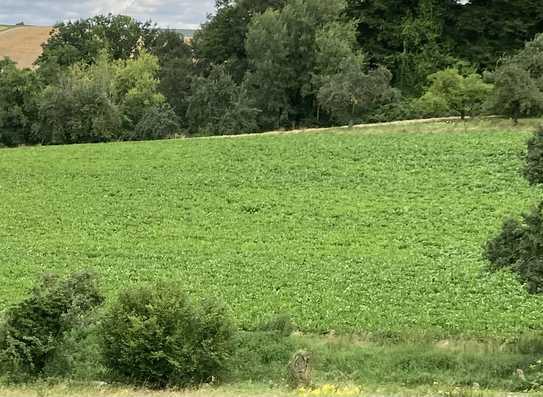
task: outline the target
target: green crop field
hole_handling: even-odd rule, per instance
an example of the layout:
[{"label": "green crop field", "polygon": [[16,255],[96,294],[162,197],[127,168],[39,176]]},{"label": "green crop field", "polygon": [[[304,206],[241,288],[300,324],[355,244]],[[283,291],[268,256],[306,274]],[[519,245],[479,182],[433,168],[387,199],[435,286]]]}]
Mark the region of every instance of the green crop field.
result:
[{"label": "green crop field", "polygon": [[98,270],[110,295],[132,283],[161,278],[174,281],[196,295],[217,295],[229,303],[240,325],[250,327],[274,313],[291,313],[301,330],[408,332],[418,331],[472,335],[507,335],[520,330],[540,329],[543,322],[543,298],[529,295],[510,274],[485,272],[480,250],[483,243],[499,226],[504,215],[517,214],[540,197],[542,192],[530,187],[518,171],[530,127],[513,128],[509,122],[482,122],[468,126],[435,124],[372,130],[347,130],[307,134],[251,136],[232,139],[194,139],[151,142],[0,149],[0,306],[4,307],[22,296],[40,272],[64,272],[89,267]]}]

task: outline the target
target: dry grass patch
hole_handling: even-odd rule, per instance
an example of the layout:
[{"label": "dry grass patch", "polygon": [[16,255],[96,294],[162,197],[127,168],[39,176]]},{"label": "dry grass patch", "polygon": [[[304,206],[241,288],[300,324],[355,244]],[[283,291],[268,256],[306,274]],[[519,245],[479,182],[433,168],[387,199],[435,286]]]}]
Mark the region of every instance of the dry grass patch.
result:
[{"label": "dry grass patch", "polygon": [[31,68],[33,64],[42,53],[42,49],[41,45],[48,40],[52,27],[44,27],[26,26],[10,28],[0,24],[0,59],[8,57],[17,63],[20,68]]},{"label": "dry grass patch", "polygon": [[0,395],[3,397],[116,397],[273,397],[292,396],[296,395],[281,389],[271,389],[268,387],[255,385],[241,386],[237,387],[233,386],[215,388],[211,387],[203,387],[198,390],[177,390],[155,391],[142,389],[122,388],[91,386],[81,386],[79,387],[67,385],[45,386],[0,387]]}]

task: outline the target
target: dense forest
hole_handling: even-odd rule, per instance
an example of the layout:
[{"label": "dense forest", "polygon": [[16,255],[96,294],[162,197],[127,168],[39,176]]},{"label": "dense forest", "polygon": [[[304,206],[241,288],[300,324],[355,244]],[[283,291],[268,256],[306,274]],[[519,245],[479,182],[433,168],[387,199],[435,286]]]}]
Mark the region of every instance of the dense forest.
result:
[{"label": "dense forest", "polygon": [[188,44],[178,32],[159,29],[151,22],[139,22],[129,17],[110,15],[57,24],[34,69],[19,70],[8,58],[0,62],[0,143],[7,146],[23,144],[51,144],[124,140],[156,139],[181,134],[224,134],[448,115],[468,116],[489,113],[502,114],[516,121],[519,117],[537,115],[543,108],[543,36],[543,3],[538,0],[474,0],[467,2],[446,0],[217,0],[215,11]]}]

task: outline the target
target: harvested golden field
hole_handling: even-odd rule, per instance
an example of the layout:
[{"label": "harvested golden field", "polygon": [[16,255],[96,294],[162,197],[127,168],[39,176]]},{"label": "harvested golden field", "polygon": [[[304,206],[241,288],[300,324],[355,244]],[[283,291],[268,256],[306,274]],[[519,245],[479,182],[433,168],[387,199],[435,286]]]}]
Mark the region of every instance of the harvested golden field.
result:
[{"label": "harvested golden field", "polygon": [[22,26],[4,30],[0,27],[0,59],[8,57],[15,61],[20,68],[31,67],[35,61],[40,55],[42,51],[41,44],[47,41],[53,27]]}]

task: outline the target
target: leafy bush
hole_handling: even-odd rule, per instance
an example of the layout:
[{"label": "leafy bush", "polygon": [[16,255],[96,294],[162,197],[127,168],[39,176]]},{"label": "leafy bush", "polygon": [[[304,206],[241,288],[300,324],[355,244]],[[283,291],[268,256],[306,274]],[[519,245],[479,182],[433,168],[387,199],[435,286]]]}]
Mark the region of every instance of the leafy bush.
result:
[{"label": "leafy bush", "polygon": [[131,139],[145,140],[166,138],[172,136],[177,133],[180,129],[177,116],[169,104],[168,103],[148,108],[135,128],[135,133],[130,136]]},{"label": "leafy bush", "polygon": [[345,61],[340,67],[340,71],[333,75],[323,77],[321,83],[317,96],[318,101],[321,107],[332,115],[333,119],[342,122],[353,122],[356,116],[361,115],[372,107],[386,103],[391,101],[394,96],[394,92],[390,86],[392,75],[386,68],[380,67],[373,70],[365,71],[366,67],[363,58],[359,56]]},{"label": "leafy bush", "polygon": [[291,318],[288,314],[282,313],[272,317],[267,321],[263,322],[258,328],[259,331],[271,332],[275,332],[282,336],[290,336],[295,329],[295,326]]},{"label": "leafy bush", "polygon": [[[142,50],[137,58],[113,61],[106,52],[102,51],[94,64],[75,64],[59,76],[58,82],[49,85],[40,97],[40,134],[42,143],[79,143],[108,141],[122,138],[129,139],[158,138],[177,129],[177,118],[166,105],[165,97],[158,92],[158,79],[159,63],[156,57]],[[161,127],[158,131],[157,124]]]},{"label": "leafy bush", "polygon": [[541,259],[543,254],[543,202],[527,213],[523,214],[521,222],[514,219],[506,219],[503,224],[501,232],[495,237],[487,242],[485,249],[485,256],[491,263],[493,269],[510,269],[519,275],[520,279],[531,293],[538,293],[543,292],[543,260]]},{"label": "leafy bush", "polygon": [[516,123],[520,117],[538,114],[543,108],[543,94],[538,87],[535,80],[531,77],[529,72],[517,65],[512,63],[506,63],[497,69],[495,76],[495,86],[492,100],[494,109],[497,113],[510,117]]},{"label": "leafy bush", "polygon": [[527,180],[532,184],[539,184],[543,183],[543,126],[540,126],[529,140],[527,144],[527,152],[525,160],[525,166],[523,172]]},{"label": "leafy bush", "polygon": [[377,106],[373,109],[364,117],[364,121],[372,123],[383,122],[387,122],[401,120],[417,119],[422,117],[424,114],[419,109],[415,100],[405,98],[401,98],[401,94],[397,91],[396,98],[392,102],[381,106]]},{"label": "leafy bush", "polygon": [[140,385],[155,387],[194,385],[212,380],[225,370],[227,361],[230,356],[234,331],[224,306],[212,300],[206,300],[195,306],[184,293],[173,285],[163,284],[138,287],[122,292],[117,302],[113,304],[104,318],[101,329],[103,358],[107,367],[114,378]]},{"label": "leafy bush", "polygon": [[226,71],[224,66],[215,66],[207,78],[201,77],[194,79],[192,86],[192,94],[187,112],[187,117],[191,133],[214,134],[227,134],[255,132],[258,128],[256,120],[259,110],[254,107],[244,85],[238,85]]},{"label": "leafy bush", "polygon": [[510,267],[518,261],[519,261],[522,255],[520,245],[520,243],[525,236],[525,231],[520,222],[513,218],[506,218],[503,223],[501,232],[492,239],[487,242],[485,250],[485,256],[491,263],[495,270]]},{"label": "leafy bush", "polygon": [[59,78],[59,82],[48,86],[40,97],[40,117],[41,121],[40,132],[41,142],[48,144],[83,143],[109,141],[115,137],[121,126],[122,115],[119,106],[115,102],[114,79],[110,64],[105,54],[99,60],[96,65],[89,66],[81,65],[75,65]]},{"label": "leafy bush", "polygon": [[481,113],[483,106],[492,90],[492,85],[485,83],[479,74],[473,73],[466,76],[461,75],[457,69],[450,68],[434,73],[428,77],[431,83],[425,94],[420,99],[422,104],[440,104],[444,111],[452,111],[458,114],[463,119],[467,116],[473,116]]},{"label": "leafy bush", "polygon": [[70,275],[65,280],[53,275],[44,276],[28,297],[8,310],[0,331],[0,361],[2,369],[16,379],[22,379],[28,376],[38,376],[43,375],[43,370],[55,354],[59,353],[59,349],[64,336],[93,309],[102,304],[104,299],[99,290],[95,276],[88,272],[81,272]]},{"label": "leafy bush", "polygon": [[142,50],[137,58],[115,61],[112,68],[113,72],[115,93],[115,97],[119,107],[122,111],[123,117],[123,127],[125,131],[132,131],[151,107],[159,107],[165,103],[166,99],[158,90],[160,82],[158,78],[160,67],[159,62],[157,57],[143,50]]},{"label": "leafy bush", "polygon": [[522,390],[527,391],[541,391],[543,388],[543,360],[538,360],[528,366],[525,371],[518,369],[517,370],[516,374],[520,381],[522,386]]},{"label": "leafy bush", "polygon": [[85,382],[105,379],[106,371],[101,355],[98,331],[99,327],[101,312],[96,311],[88,316],[65,333],[57,348],[48,361],[43,371],[45,377],[52,378],[62,378]]},{"label": "leafy bush", "polygon": [[285,367],[296,348],[292,338],[282,336],[280,333],[274,332],[255,331],[257,332],[239,332],[235,338],[235,348],[232,360],[232,377],[238,381],[255,381],[262,382],[282,379],[285,375]]}]

